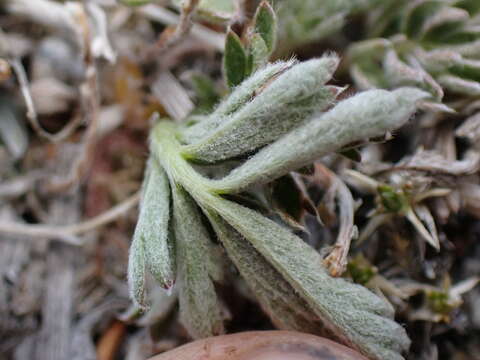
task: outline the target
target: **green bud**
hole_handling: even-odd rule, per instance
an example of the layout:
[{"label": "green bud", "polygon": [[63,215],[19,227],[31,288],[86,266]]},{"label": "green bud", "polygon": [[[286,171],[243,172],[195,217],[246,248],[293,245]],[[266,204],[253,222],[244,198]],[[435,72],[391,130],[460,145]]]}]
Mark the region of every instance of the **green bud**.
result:
[{"label": "green bud", "polygon": [[262,1],[262,3],[258,7],[254,19],[254,31],[260,35],[264,42],[269,53],[270,53],[274,50],[276,42],[277,30],[277,21],[276,16],[270,4],[266,1]]},{"label": "green bud", "polygon": [[240,84],[247,76],[247,54],[239,37],[230,29],[226,37],[225,48],[223,60],[223,70],[225,78],[229,87],[232,88]]},{"label": "green bud", "polygon": [[356,283],[362,285],[366,285],[378,272],[376,268],[370,264],[368,262],[364,257],[360,255],[349,261],[347,266],[347,270],[348,274],[352,279]]},{"label": "green bud", "polygon": [[378,192],[383,209],[387,212],[396,213],[401,213],[405,212],[409,209],[409,205],[408,200],[404,192],[400,190],[396,190],[390,186],[386,185],[379,185],[378,188]]}]

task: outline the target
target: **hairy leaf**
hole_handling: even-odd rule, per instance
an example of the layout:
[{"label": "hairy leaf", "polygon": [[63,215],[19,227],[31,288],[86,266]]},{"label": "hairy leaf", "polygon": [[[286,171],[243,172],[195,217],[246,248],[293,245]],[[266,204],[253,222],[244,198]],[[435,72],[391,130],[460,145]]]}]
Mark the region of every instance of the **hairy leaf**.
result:
[{"label": "hairy leaf", "polygon": [[359,94],[341,102],[332,109],[318,118],[316,117],[291,131],[277,141],[261,150],[241,166],[235,169],[223,179],[215,181],[215,187],[219,193],[227,193],[240,191],[256,183],[266,183],[285,174],[308,164],[325,154],[336,150],[352,142],[380,135],[387,131],[395,129],[403,125],[416,110],[416,101],[429,96],[426,92],[413,88],[401,88],[392,92],[381,90],[370,90]]},{"label": "hairy leaf", "polygon": [[172,286],[175,280],[175,275],[174,252],[171,240],[168,235],[170,212],[169,213],[170,199],[170,191],[167,176],[153,156],[149,161],[144,184],[139,218],[134,235],[134,243],[139,242],[143,242],[146,267],[163,287],[168,289]]},{"label": "hairy leaf", "polygon": [[226,80],[228,85],[232,88],[240,84],[246,77],[247,59],[247,55],[243,45],[240,39],[234,32],[230,30],[227,34],[226,39],[224,56],[223,61],[223,69]]},{"label": "hairy leaf", "polygon": [[272,52],[275,46],[276,40],[276,31],[277,23],[276,16],[270,4],[266,1],[262,1],[262,2],[257,9],[254,19],[254,31],[259,34],[263,40],[270,54]]},{"label": "hairy leaf", "polygon": [[146,280],[145,259],[144,240],[139,236],[134,236],[129,252],[128,273],[128,281],[130,296],[137,307],[146,308]]},{"label": "hairy leaf", "polygon": [[201,338],[220,334],[224,332],[221,308],[211,277],[209,264],[216,261],[212,258],[212,245],[202,222],[201,216],[195,204],[185,191],[177,186],[172,186],[173,200],[173,225],[176,241],[176,248],[177,252],[180,317],[182,322],[188,330],[189,334],[195,338]]},{"label": "hairy leaf", "polygon": [[250,102],[233,114],[214,132],[209,136],[201,141],[187,146],[182,151],[185,156],[192,159],[210,162],[226,159],[246,153],[275,140],[301,123],[315,112],[322,111],[332,104],[341,89],[334,87],[325,86],[324,83],[330,79],[338,64],[338,56],[330,55],[320,58],[300,63],[287,70],[272,81]]},{"label": "hairy leaf", "polygon": [[322,264],[322,258],[316,251],[288,230],[256,212],[233,202],[212,196],[207,206],[213,209],[244,237],[269,262],[309,305],[315,314],[333,334],[343,342],[352,346],[373,359],[403,359],[400,353],[408,349],[410,342],[404,329],[393,321],[393,307],[365,288],[342,279],[329,276]]},{"label": "hairy leaf", "polygon": [[223,101],[219,105],[215,111],[206,119],[200,123],[185,129],[182,134],[183,140],[189,143],[197,141],[206,136],[230,118],[229,116],[239,109],[254,98],[256,91],[263,87],[267,83],[277,74],[281,73],[295,64],[294,59],[286,62],[280,61],[266,66],[256,72],[234,89],[232,93]]},{"label": "hairy leaf", "polygon": [[248,58],[247,71],[248,76],[257,69],[262,67],[266,65],[270,54],[263,38],[258,34],[254,34],[250,40],[249,54]]},{"label": "hairy leaf", "polygon": [[308,304],[300,297],[299,297],[294,289],[255,249],[252,245],[233,228],[216,214],[210,214],[209,218],[220,240],[224,246],[230,259],[231,259],[250,288],[257,298],[265,312],[269,315],[275,325],[280,328],[313,333],[320,333],[322,328],[319,318],[313,316],[312,311]]}]

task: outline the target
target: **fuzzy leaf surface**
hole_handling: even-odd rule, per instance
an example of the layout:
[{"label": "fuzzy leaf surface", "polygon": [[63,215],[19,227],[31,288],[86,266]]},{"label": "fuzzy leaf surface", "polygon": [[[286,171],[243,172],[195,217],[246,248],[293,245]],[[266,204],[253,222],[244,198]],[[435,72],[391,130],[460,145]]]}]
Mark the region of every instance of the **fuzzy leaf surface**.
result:
[{"label": "fuzzy leaf surface", "polygon": [[152,157],[149,161],[145,178],[139,217],[134,234],[134,244],[143,242],[146,267],[160,284],[165,288],[170,288],[173,284],[175,280],[175,267],[172,242],[169,238],[170,200],[170,190],[167,176],[156,160]]},{"label": "fuzzy leaf surface", "polygon": [[145,254],[143,237],[137,236],[134,237],[129,251],[128,272],[128,282],[130,297],[136,305],[141,308],[146,308],[146,283]]},{"label": "fuzzy leaf surface", "polygon": [[402,126],[416,110],[416,102],[430,95],[416,88],[401,88],[392,92],[381,90],[369,90],[342,101],[325,114],[315,117],[289,132],[275,142],[264,148],[242,165],[234,170],[223,179],[214,181],[217,191],[221,193],[228,193],[242,191],[253,184],[269,182],[289,172],[309,164],[329,152],[335,151],[350,143],[379,135]]},{"label": "fuzzy leaf surface", "polygon": [[209,218],[216,232],[218,237],[224,246],[230,259],[231,259],[260,303],[263,309],[270,317],[275,325],[282,329],[294,330],[312,333],[321,333],[322,325],[319,319],[312,315],[312,311],[308,304],[302,298],[298,296],[295,290],[258,252],[253,246],[232,227],[216,214],[211,214]]},{"label": "fuzzy leaf surface", "polygon": [[323,323],[339,340],[357,349],[373,359],[381,360],[385,359],[402,360],[401,353],[409,348],[410,341],[404,329],[393,320],[393,307],[365,288],[342,279],[329,276],[322,264],[322,258],[316,251],[288,230],[255,211],[219,197],[212,197],[208,204],[251,244],[282,276],[308,304]]},{"label": "fuzzy leaf surface", "polygon": [[265,43],[267,48],[270,53],[272,52],[274,48],[276,43],[276,39],[277,21],[276,16],[271,6],[267,1],[263,1],[257,9],[254,20],[254,28],[255,32],[259,34]]},{"label": "fuzzy leaf surface", "polygon": [[220,304],[211,278],[210,270],[212,266],[208,265],[215,261],[212,257],[212,246],[198,209],[193,201],[183,189],[176,186],[172,187],[173,196],[173,226],[175,235],[178,267],[178,275],[180,318],[190,335],[196,338],[202,338],[217,335],[224,332],[223,321]]},{"label": "fuzzy leaf surface", "polygon": [[267,65],[253,74],[234,89],[232,93],[223,101],[219,105],[212,114],[201,122],[184,130],[182,134],[185,142],[191,143],[199,140],[207,136],[225,122],[229,120],[231,115],[255,97],[255,92],[271,80],[275,75],[280,73],[293,66],[296,62],[292,60],[285,62],[281,61]]},{"label": "fuzzy leaf surface", "polygon": [[287,70],[272,81],[250,102],[233,114],[211,135],[199,142],[186,146],[182,152],[189,158],[209,162],[213,162],[226,159],[244,154],[277,139],[281,136],[297,126],[314,113],[325,109],[333,103],[340,90],[339,88],[324,85],[331,77],[338,64],[338,56],[330,55],[321,58],[307,61],[296,65]]},{"label": "fuzzy leaf surface", "polygon": [[234,32],[230,30],[227,34],[223,62],[223,67],[224,73],[228,86],[232,88],[238,85],[246,78],[247,60],[247,55],[243,45],[239,37]]}]

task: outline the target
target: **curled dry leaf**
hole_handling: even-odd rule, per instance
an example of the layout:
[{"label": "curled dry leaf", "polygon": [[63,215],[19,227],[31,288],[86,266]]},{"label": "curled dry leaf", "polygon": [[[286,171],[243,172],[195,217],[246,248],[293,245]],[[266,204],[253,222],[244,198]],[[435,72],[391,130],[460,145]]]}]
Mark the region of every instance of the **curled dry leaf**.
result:
[{"label": "curled dry leaf", "polygon": [[317,171],[321,171],[322,168],[332,180],[331,180],[334,184],[336,196],[339,204],[339,230],[334,248],[325,259],[324,262],[329,271],[332,276],[341,276],[346,270],[348,260],[347,258],[352,238],[357,235],[357,229],[354,224],[354,213],[355,207],[352,195],[345,183],[331,171],[322,165],[318,163],[315,165]]},{"label": "curled dry leaf", "polygon": [[469,151],[465,154],[464,159],[460,160],[452,161],[446,158],[441,154],[435,151],[426,150],[420,149],[412,156],[403,160],[393,167],[393,170],[401,170],[422,171],[437,174],[443,174],[457,176],[469,174],[476,172],[480,167],[480,153],[473,151]]}]

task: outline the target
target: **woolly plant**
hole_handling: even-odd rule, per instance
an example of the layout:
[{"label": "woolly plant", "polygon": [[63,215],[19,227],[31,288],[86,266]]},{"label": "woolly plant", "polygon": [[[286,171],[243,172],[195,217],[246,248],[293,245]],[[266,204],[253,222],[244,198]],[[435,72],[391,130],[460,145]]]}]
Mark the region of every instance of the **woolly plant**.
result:
[{"label": "woolly plant", "polygon": [[301,1],[293,0],[275,0],[274,4],[277,10],[277,14],[279,18],[281,44],[278,50],[279,53],[287,53],[294,49],[306,44],[322,39],[338,31],[344,26],[347,17],[370,9],[382,1],[376,0],[305,0]]},{"label": "woolly plant", "polygon": [[[146,281],[148,272],[166,289],[177,288],[179,298],[180,320],[193,338],[206,337],[224,332],[223,305],[217,296],[214,283],[222,279],[223,253],[233,264],[274,324],[280,328],[315,333],[327,331],[331,336],[374,359],[402,359],[401,353],[407,350],[410,342],[404,329],[393,320],[394,310],[390,304],[365,288],[341,278],[332,278],[324,267],[320,254],[296,235],[285,225],[235,200],[235,195],[259,192],[262,186],[311,163],[322,156],[357,141],[382,135],[403,125],[416,110],[416,102],[429,94],[414,88],[401,88],[394,91],[369,90],[337,102],[336,97],[343,89],[328,84],[340,60],[332,53],[320,58],[302,62],[291,60],[261,65],[246,78],[243,68],[238,78],[242,80],[209,115],[186,118],[180,123],[165,119],[158,121],[151,131],[149,159],[145,177],[139,218],[131,245],[128,277],[132,300],[141,308],[147,307]],[[263,41],[268,45],[272,29],[257,32]],[[276,26],[270,7],[267,26]],[[235,69],[228,67],[225,71],[228,80]],[[224,60],[225,68],[237,62]]]},{"label": "woolly plant", "polygon": [[390,0],[384,2],[368,14],[367,26],[369,39],[352,45],[348,55],[352,64],[350,71],[355,82],[361,89],[376,88],[393,88],[401,86],[416,86],[430,92],[438,102],[441,102],[445,91],[468,98],[474,99],[480,97],[480,2],[476,0],[457,0],[453,1],[439,0],[397,1]]}]

